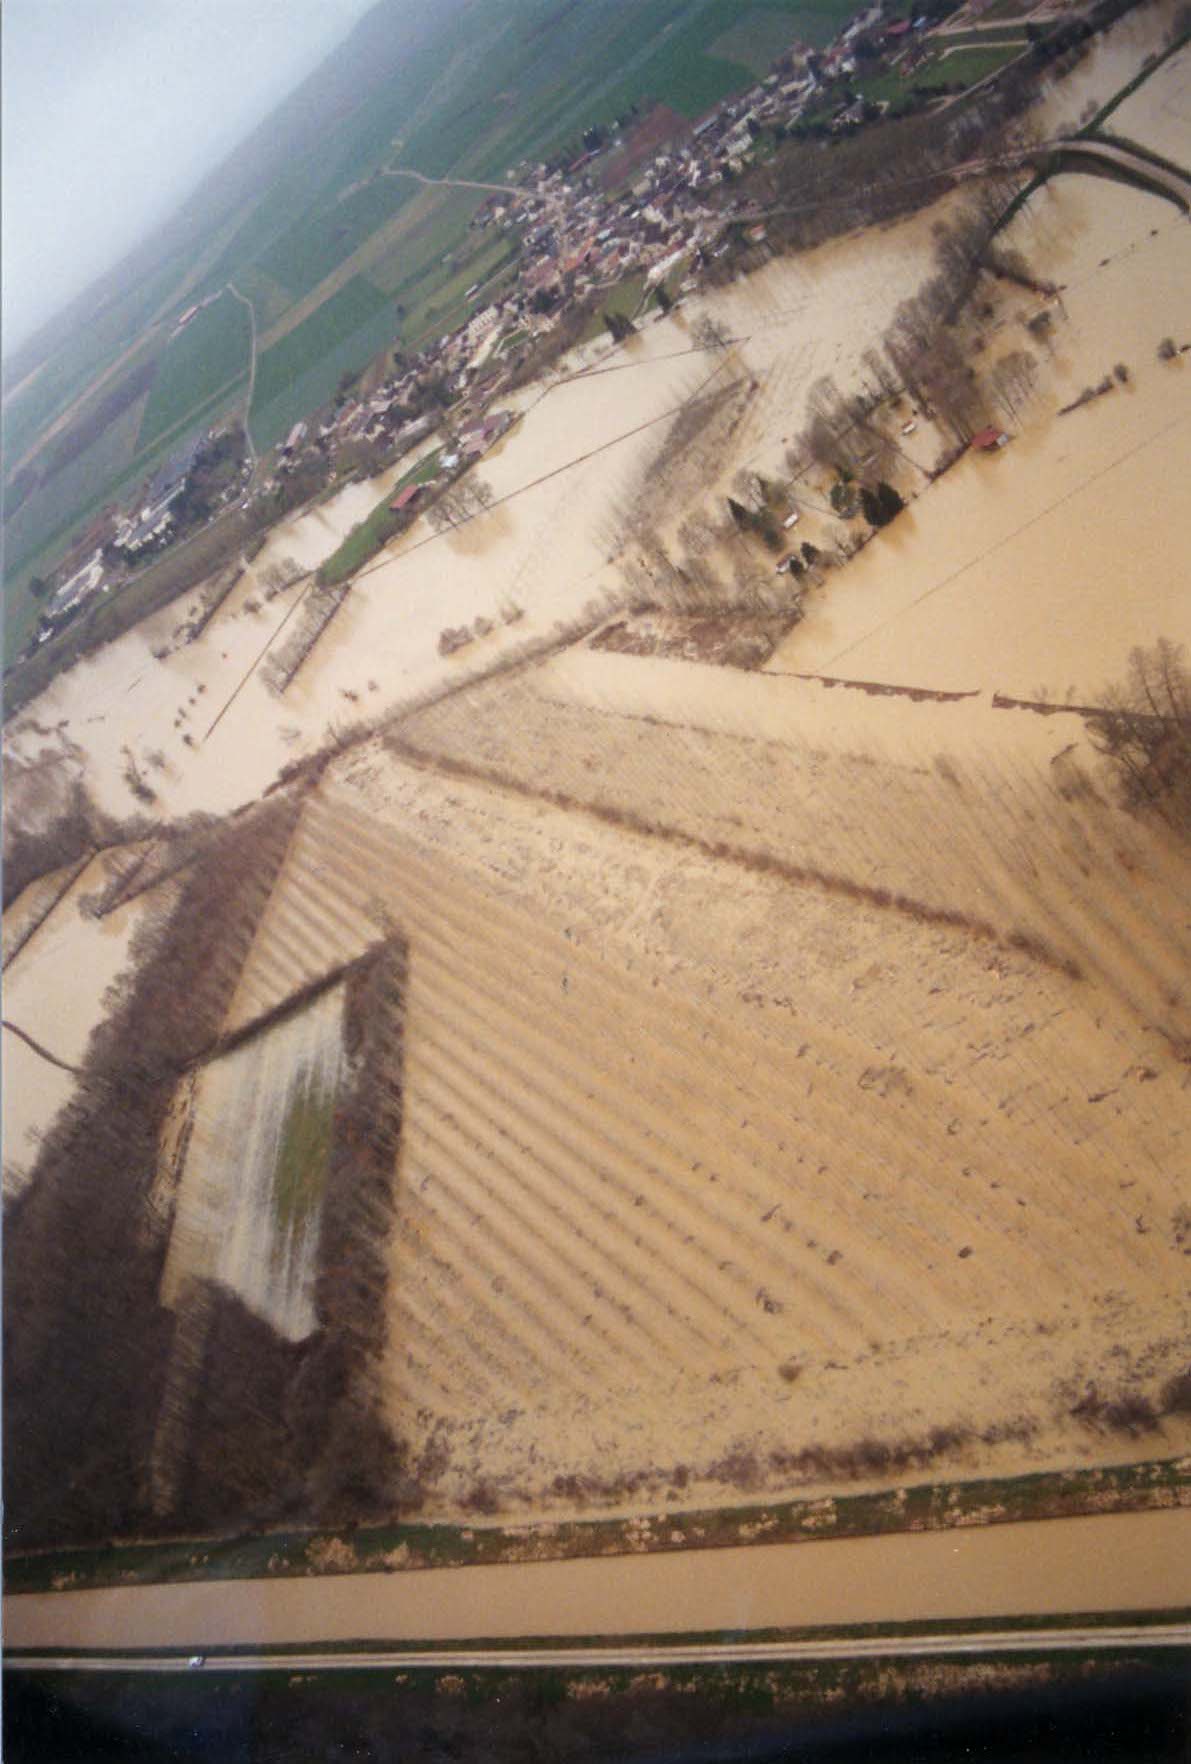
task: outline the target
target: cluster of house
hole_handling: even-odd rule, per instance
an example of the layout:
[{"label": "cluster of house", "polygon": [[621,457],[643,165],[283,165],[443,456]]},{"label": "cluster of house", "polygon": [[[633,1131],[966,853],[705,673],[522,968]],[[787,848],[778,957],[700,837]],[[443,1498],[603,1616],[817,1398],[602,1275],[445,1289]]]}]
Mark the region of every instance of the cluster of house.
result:
[{"label": "cluster of house", "polygon": [[176,521],[175,506],[183,494],[198,455],[208,438],[204,433],[170,456],[154,475],[147,488],[143,505],[119,517],[111,542],[130,560],[160,546],[172,532]]},{"label": "cluster of house", "polygon": [[490,411],[461,429],[449,439],[439,455],[437,472],[417,483],[407,485],[390,501],[389,508],[395,514],[413,513],[424,498],[433,494],[442,484],[484,456],[505,433],[515,419],[511,410]]},{"label": "cluster of house", "polygon": [[204,432],[170,455],[149,481],[137,506],[125,512],[114,506],[106,510],[90,525],[60,566],[67,572],[48,598],[37,627],[35,642],[40,647],[96,596],[110,592],[126,566],[171,543],[178,521],[177,505],[184,494],[198,460],[213,435]]},{"label": "cluster of house", "polygon": [[[641,272],[649,288],[725,249],[721,235],[743,215],[709,193],[745,169],[764,130],[795,125],[809,107],[821,106],[823,88],[855,71],[857,48],[876,41],[900,58],[913,53],[928,20],[885,20],[879,4],[854,17],[829,49],[819,55],[793,46],[751,90],[717,105],[681,138],[673,139],[644,166],[628,189],[611,195],[600,186],[601,158],[626,146],[618,136],[562,167],[511,167],[508,186],[490,196],[473,218],[472,227],[508,230],[520,238],[514,279],[498,297],[479,305],[459,328],[431,343],[363,398],[341,398],[334,408],[294,425],[278,451],[273,474],[259,479],[242,506],[269,493],[311,455],[331,463],[347,444],[373,443],[392,459],[429,434],[449,409],[453,434],[443,458],[474,459],[493,443],[486,409],[508,379],[520,351],[555,326],[568,307]],[[170,543],[176,524],[174,509],[205,436],[167,461],[150,484],[139,509],[119,516],[103,541],[129,560]],[[47,636],[86,599],[105,588],[102,546],[62,583],[42,619]],[[839,107],[831,126],[844,127],[859,119],[857,105]],[[179,317],[181,330],[201,308],[195,305]],[[762,241],[765,227],[754,223],[746,237]],[[469,301],[483,297],[482,283],[466,291]]]},{"label": "cluster of house", "polygon": [[[520,242],[515,278],[494,300],[482,302],[482,283],[467,290],[467,299],[481,301],[463,324],[427,346],[364,399],[347,398],[319,421],[296,423],[279,452],[278,474],[282,477],[313,451],[332,458],[346,442],[382,443],[399,452],[430,430],[432,419],[424,415],[410,422],[408,412],[421,406],[427,379],[437,380],[457,422],[482,411],[504,385],[519,348],[554,328],[567,307],[642,271],[648,287],[670,278],[683,265],[711,252],[734,215],[708,194],[747,166],[763,128],[795,122],[826,80],[840,70],[852,39],[881,16],[877,6],[857,17],[826,57],[818,58],[792,50],[772,73],[743,95],[717,105],[683,140],[672,142],[642,167],[629,190],[611,196],[599,185],[600,159],[623,146],[617,139],[559,169],[540,164],[510,168],[508,188],[493,193],[477,212],[471,225],[516,233]],[[264,479],[258,490],[267,494],[275,480]]]}]

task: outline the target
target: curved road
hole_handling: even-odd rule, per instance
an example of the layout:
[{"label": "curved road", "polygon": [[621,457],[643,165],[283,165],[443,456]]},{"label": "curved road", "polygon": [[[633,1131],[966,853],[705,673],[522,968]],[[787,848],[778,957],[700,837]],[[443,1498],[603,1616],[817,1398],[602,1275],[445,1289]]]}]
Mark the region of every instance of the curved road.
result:
[{"label": "curved road", "polygon": [[4,1600],[5,1647],[33,1652],[170,1648],[209,1654],[238,1644],[266,1652],[281,1646],[379,1642],[511,1641],[516,1638],[657,1637],[674,1634],[1022,1617],[1069,1613],[1163,1611],[1182,1616],[1191,1608],[1191,1508],[856,1539],[527,1564],[232,1582],[214,1581],[12,1596]]}]

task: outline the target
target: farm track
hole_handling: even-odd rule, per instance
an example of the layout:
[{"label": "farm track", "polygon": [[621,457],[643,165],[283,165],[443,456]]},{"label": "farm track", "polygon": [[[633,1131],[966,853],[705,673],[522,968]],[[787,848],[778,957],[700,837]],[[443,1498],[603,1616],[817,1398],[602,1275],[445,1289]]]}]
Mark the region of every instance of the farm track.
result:
[{"label": "farm track", "polygon": [[[855,1368],[871,1356],[876,1333],[897,1361],[979,1336],[978,1320],[1024,1334],[1075,1292],[1177,1291],[1181,1271],[1163,1232],[1135,1228],[1140,1215],[1161,1222],[1177,1203],[1174,1157],[1166,1158],[1157,1095],[1131,1091],[1127,1115],[1090,1106],[1077,1044],[1052,1036],[1040,1070],[1030,1044],[992,1049],[971,1040],[959,1074],[934,1068],[928,1027],[890,1023],[896,1060],[842,1009],[790,1020],[784,1034],[761,1033],[624,967],[531,905],[532,877],[497,893],[415,821],[406,836],[367,815],[352,785],[332,777],[308,800],[248,960],[226,1028],[242,1026],[365,949],[395,923],[411,944],[404,1069],[405,1118],[391,1261],[388,1399],[395,1426],[429,1442],[441,1424],[475,1441],[502,1411],[550,1430],[569,1412],[609,1418],[618,1402],[697,1406],[710,1380],[771,1377],[786,1360]],[[581,813],[548,807],[562,828],[582,826]]]}]

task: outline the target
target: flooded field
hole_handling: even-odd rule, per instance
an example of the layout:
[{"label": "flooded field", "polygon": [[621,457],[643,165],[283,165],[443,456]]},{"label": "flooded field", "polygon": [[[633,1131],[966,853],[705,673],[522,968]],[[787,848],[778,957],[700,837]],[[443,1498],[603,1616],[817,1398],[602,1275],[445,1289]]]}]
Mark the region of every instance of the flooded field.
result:
[{"label": "flooded field", "polygon": [[[1188,1215],[1181,1179],[1191,1138],[1185,851],[1164,826],[1123,812],[1077,711],[1122,677],[1135,645],[1191,639],[1183,561],[1191,535],[1187,367],[1157,352],[1185,324],[1191,232],[1170,204],[1109,181],[1064,173],[1030,199],[1007,240],[1059,292],[1041,345],[1038,294],[1005,279],[985,290],[980,354],[1036,350],[1037,384],[1000,452],[965,456],[928,488],[941,437],[924,415],[903,449],[911,505],[851,560],[805,578],[800,618],[759,673],[589,646],[588,634],[638,592],[644,530],[672,547],[689,517],[720,520],[742,471],[781,475],[817,379],[857,385],[860,355],[930,270],[933,228],[954,203],[769,267],[523,394],[521,420],[480,467],[497,500],[491,511],[439,536],[420,521],[363,573],[283,693],[260,665],[301,618],[313,571],[399,475],[356,486],[279,528],[198,637],[186,642],[187,598],[63,677],[5,735],[21,754],[52,727],[104,812],[166,820],[253,803],[286,765],[354,732],[323,776],[277,798],[266,875],[249,872],[218,1033],[181,1071],[149,1209],[167,1247],[159,1297],[177,1322],[149,1471],[157,1514],[177,1512],[186,1477],[214,1470],[186,1433],[200,1411],[242,1427],[325,1336],[324,1292],[350,1297],[358,1380],[345,1403],[412,1506],[429,1519],[563,1517],[895,1484],[921,1472],[958,1477],[1099,1465],[1185,1451]],[[7,1015],[70,1067],[79,1061],[153,894],[97,920],[79,914],[112,859],[35,884],[6,916]],[[6,1188],[18,1189],[73,1078],[6,1031]],[[1135,72],[1154,24],[1126,18],[1048,103],[1082,111]],[[354,1189],[325,1289],[318,1264],[333,1151]],[[1130,133],[1161,115],[1180,102],[1177,61],[1129,104]],[[241,1341],[269,1339],[259,1390],[247,1377],[219,1407]],[[800,479],[806,534],[830,544],[843,525]],[[680,408],[723,394],[701,440],[673,441]],[[371,1084],[352,1092],[352,1143],[333,1141],[357,1054]],[[795,1601],[749,1604],[741,1587],[723,1593],[744,1624]],[[722,349],[692,343],[703,311],[731,334]],[[275,1448],[251,1432],[245,1488]],[[390,1137],[364,1155],[381,1097]],[[365,968],[387,951],[393,964],[371,992]],[[851,1585],[829,1609],[869,1610]],[[1111,390],[1061,414],[1107,376]]]},{"label": "flooded field", "polygon": [[[1040,103],[1037,114],[1051,135],[1070,134],[1136,75],[1146,57],[1161,47],[1178,11],[1176,0],[1163,0],[1158,4],[1137,9],[1118,20],[1092,47],[1073,72],[1053,84]],[[1115,129],[1118,120],[1114,114],[1107,126]]]},{"label": "flooded field", "polygon": [[[624,587],[611,564],[619,521],[676,408],[706,381],[757,376],[760,388],[739,441],[744,450],[779,449],[802,415],[801,403],[814,378],[847,365],[857,337],[880,327],[920,278],[933,216],[920,216],[882,235],[883,276],[872,277],[868,243],[855,238],[772,268],[715,300],[714,309],[742,341],[726,363],[693,349],[686,315],[650,325],[621,352],[600,351],[588,373],[526,398],[526,419],[483,464],[482,472],[504,504],[460,530],[435,538],[422,522],[361,580],[282,700],[267,691],[256,667],[304,587],[266,601],[262,585],[271,570],[314,567],[383,491],[391,477],[350,491],[280,528],[199,640],[156,661],[180,620],[170,608],[56,682],[26,715],[66,725],[87,751],[87,778],[104,809],[125,815],[132,805],[124,775],[126,746],[139,756],[161,749],[168,764],[152,781],[165,813],[231,808],[258,795],[282,765],[321,743],[334,726],[380,717],[417,694],[491,666],[504,651],[564,630],[600,606],[617,604]],[[451,659],[438,654],[441,631],[489,619],[494,631]]]},{"label": "flooded field", "polygon": [[1154,72],[1142,87],[1113,112],[1106,125],[1111,132],[1153,150],[1186,169],[1191,168],[1191,48],[1185,46]]},{"label": "flooded field", "polygon": [[[280,529],[198,641],[163,656],[180,614],[171,608],[58,681],[28,714],[59,723],[85,748],[87,780],[107,811],[129,812],[125,749],[165,760],[151,784],[165,813],[230,808],[259,794],[282,765],[319,745],[331,730],[382,717],[416,696],[490,667],[508,650],[545,640],[618,605],[625,589],[613,562],[622,520],[679,404],[703,387],[756,380],[730,455],[715,462],[723,489],[740,466],[773,470],[801,419],[808,387],[825,372],[851,378],[857,338],[874,335],[921,278],[935,210],[881,234],[882,277],[871,275],[871,241],[855,238],[773,266],[710,304],[739,342],[723,361],[692,350],[685,314],[654,325],[581,376],[527,399],[527,416],[482,468],[502,505],[458,531],[435,537],[422,522],[364,574],[282,699],[265,688],[258,664],[292,621],[304,584],[268,598],[268,581],[317,566],[390,481],[357,486]],[[1041,272],[1063,282],[1065,310],[1043,388],[1015,445],[1000,457],[964,463],[806,607],[808,615],[772,666],[947,686],[1095,691],[1120,669],[1132,643],[1186,630],[1186,606],[1163,534],[1187,528],[1189,499],[1178,475],[1167,476],[1162,523],[1144,517],[1146,487],[1186,434],[1181,372],[1154,358],[1156,342],[1178,324],[1191,245],[1169,204],[1096,179],[1066,176],[1050,183],[1016,224],[1014,240]],[[1128,391],[1054,423],[1051,411],[1122,358],[1134,373]],[[665,527],[673,529],[685,513],[714,512],[705,470],[665,500]],[[445,660],[437,648],[441,631],[487,619],[492,632]],[[1026,295],[1005,305],[1008,331],[1034,308]],[[1063,630],[1060,674],[1051,634]]]},{"label": "flooded field", "polygon": [[[65,1065],[75,1066],[84,1055],[91,1032],[109,1014],[108,990],[127,968],[133,935],[147,913],[163,910],[169,898],[169,886],[154,891],[99,919],[82,912],[79,904],[102,889],[125,856],[102,855],[85,866],[65,893],[58,893],[53,907],[4,970],[4,1012],[6,1020],[22,1029]],[[4,1192],[7,1197],[18,1193],[27,1180],[41,1136],[76,1088],[73,1075],[52,1064],[6,1027],[3,1037],[4,1143]],[[5,917],[6,927],[36,905],[22,896]],[[42,888],[36,883],[26,894]]]},{"label": "flooded field", "polygon": [[[1117,889],[1084,904],[1081,955],[1106,942],[1090,984],[995,941],[745,866],[590,819],[581,808],[401,766],[371,747],[341,764],[305,810],[255,942],[235,1010],[249,1019],[362,954],[385,924],[399,923],[411,947],[404,1047],[405,1114],[391,1239],[385,1404],[430,1514],[553,1513],[718,1499],[725,1489],[830,1489],[865,1481],[863,1435],[967,1473],[1101,1462],[1153,1451],[1154,1435],[1124,1436],[1069,1413],[1111,1352],[1115,1388],[1158,1387],[1178,1370],[1184,1316],[1176,1173],[1190,1126],[1177,1061],[1131,999],[1147,982],[1144,959],[1122,953],[1165,899],[1161,852],[1135,863],[1129,889],[1147,888],[1124,940]],[[798,754],[772,749],[739,774],[687,724],[681,731],[684,814],[713,827],[709,783],[780,837],[783,804],[807,841],[831,837],[825,805],[846,774],[823,754],[811,759],[812,791],[798,793]],[[858,875],[883,843],[881,814],[905,828],[888,861],[939,839],[912,815],[967,788],[922,762],[903,767],[857,752],[847,781],[872,843],[851,846]],[[664,754],[620,752],[590,712],[538,729],[515,697],[512,719],[543,785],[567,762],[590,778],[575,730],[600,737],[610,778],[678,777]],[[980,792],[960,846],[1006,902],[1017,911],[1030,892],[994,875],[995,823],[976,846]],[[480,701],[459,701],[459,721],[489,758],[492,740]],[[1054,917],[1075,936],[1081,916],[1051,882]],[[443,714],[431,713],[412,733],[444,739]],[[1173,1416],[1160,1435],[1172,1447],[1184,1436]],[[601,655],[625,672],[652,664]]]},{"label": "flooded field", "polygon": [[[1167,202],[1096,178],[1064,175],[1034,196],[1011,230],[1014,241],[1040,273],[1062,283],[1064,316],[1056,326],[1048,386],[1007,448],[993,457],[967,457],[823,591],[806,597],[806,617],[768,665],[773,669],[834,673],[862,679],[1098,703],[1107,684],[1123,677],[1130,648],[1165,634],[1178,641],[1191,640],[1191,615],[1181,559],[1191,522],[1191,482],[1171,464],[1186,455],[1191,435],[1186,369],[1156,358],[1157,344],[1185,321],[1185,291],[1191,276],[1191,230]],[[1129,368],[1130,384],[1064,417],[1053,413],[1120,362]],[[1154,509],[1155,485],[1161,483],[1161,511]]]}]

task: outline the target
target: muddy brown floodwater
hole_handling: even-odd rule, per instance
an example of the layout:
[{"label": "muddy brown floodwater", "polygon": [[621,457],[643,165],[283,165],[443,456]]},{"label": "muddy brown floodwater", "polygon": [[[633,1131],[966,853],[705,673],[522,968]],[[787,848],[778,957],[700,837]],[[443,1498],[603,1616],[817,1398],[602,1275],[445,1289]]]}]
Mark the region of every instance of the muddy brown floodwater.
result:
[{"label": "muddy brown floodwater", "polygon": [[651,1634],[1180,1608],[1191,1601],[1191,1511],[1173,1511],[997,1526],[967,1531],[606,1559],[307,1579],[210,1583],[10,1597],[3,1604],[8,1648],[271,1645],[279,1643]]}]

